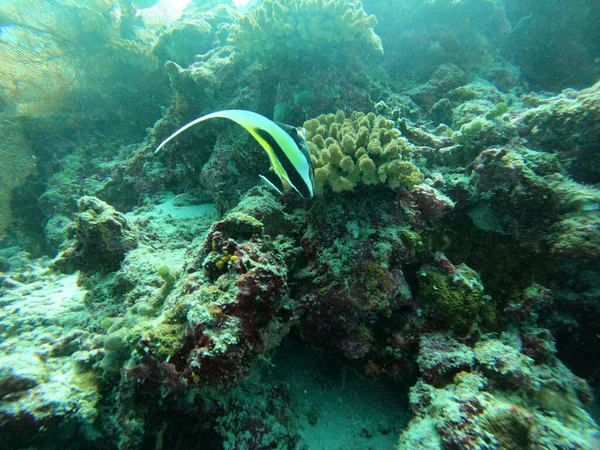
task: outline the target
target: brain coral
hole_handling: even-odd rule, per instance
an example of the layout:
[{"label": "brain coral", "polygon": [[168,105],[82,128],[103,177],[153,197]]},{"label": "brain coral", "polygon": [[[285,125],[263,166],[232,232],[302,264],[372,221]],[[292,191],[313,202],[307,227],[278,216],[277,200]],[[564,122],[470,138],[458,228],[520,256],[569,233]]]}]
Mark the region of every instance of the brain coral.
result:
[{"label": "brain coral", "polygon": [[403,187],[409,189],[422,182],[424,177],[416,166],[407,160],[411,150],[408,141],[402,137],[400,131],[393,127],[393,122],[382,117],[376,117],[374,113],[365,114],[354,111],[349,119],[343,111],[339,111],[335,114],[322,115],[303,124],[306,129],[306,138],[311,151],[311,157],[315,173],[315,190],[317,195],[322,194],[327,185],[335,192],[352,191],[360,182],[366,185],[383,184],[394,190]]},{"label": "brain coral", "polygon": [[361,2],[353,0],[264,0],[263,5],[258,8],[243,15],[234,27],[228,41],[242,51],[247,50],[256,55],[268,53],[270,57],[279,50],[287,55],[290,49],[299,50],[310,49],[331,43],[342,43],[354,41],[362,41],[379,53],[384,54],[381,40],[373,30],[377,23],[375,15],[367,15],[363,9]]}]

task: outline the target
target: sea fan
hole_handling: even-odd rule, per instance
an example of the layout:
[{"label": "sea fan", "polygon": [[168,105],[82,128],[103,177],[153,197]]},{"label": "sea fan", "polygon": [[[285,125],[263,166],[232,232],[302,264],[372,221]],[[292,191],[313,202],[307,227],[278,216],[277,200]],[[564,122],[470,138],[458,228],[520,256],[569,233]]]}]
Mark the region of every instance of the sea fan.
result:
[{"label": "sea fan", "polygon": [[106,0],[11,0],[0,2],[0,88],[17,106],[19,112],[39,114],[56,111],[67,92],[78,87],[79,79],[78,75],[92,57],[110,41],[118,37],[118,27],[117,18],[110,13],[113,2]]}]

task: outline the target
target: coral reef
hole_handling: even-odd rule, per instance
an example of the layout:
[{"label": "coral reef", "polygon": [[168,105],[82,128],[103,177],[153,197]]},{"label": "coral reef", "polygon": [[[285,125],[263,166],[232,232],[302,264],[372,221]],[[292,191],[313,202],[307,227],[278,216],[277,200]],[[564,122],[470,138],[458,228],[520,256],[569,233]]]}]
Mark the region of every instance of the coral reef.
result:
[{"label": "coral reef", "polygon": [[50,112],[64,101],[66,93],[77,80],[77,59],[83,56],[78,52],[96,40],[101,45],[112,39],[118,38],[118,29],[115,23],[102,7],[111,6],[105,2],[94,0],[88,1],[89,5],[66,4],[60,9],[50,3],[33,0],[24,1],[5,1],[0,6],[0,14],[3,18],[3,37],[0,47],[1,68],[0,77],[2,90],[15,102],[21,112],[36,113]]},{"label": "coral reef", "polygon": [[558,156],[571,176],[582,183],[596,183],[600,182],[598,175],[600,166],[600,127],[596,119],[600,113],[600,82],[580,91],[569,89],[558,95],[550,98],[539,97],[532,95],[523,99],[530,107],[518,113],[515,120],[520,135],[526,138],[532,147],[552,153],[558,152]]},{"label": "coral reef", "polygon": [[[495,337],[485,337],[472,349],[440,335],[423,338],[419,363],[424,376],[411,388],[410,401],[415,417],[400,437],[397,449],[423,448],[426,442],[429,448],[478,449],[482,448],[501,449],[572,448],[592,449],[598,447],[600,430],[588,413],[590,392],[586,383],[572,374],[568,369],[553,357],[546,363],[538,364],[520,352],[521,342],[517,333],[504,333]],[[430,378],[432,373],[449,375],[444,378],[437,376]]]},{"label": "coral reef", "polygon": [[44,447],[50,442],[67,447],[95,447],[94,440],[99,436],[93,422],[98,418],[97,404],[101,396],[96,373],[93,368],[101,357],[101,342],[96,334],[88,328],[90,316],[84,304],[85,290],[77,288],[75,276],[58,275],[49,268],[49,259],[33,261],[25,254],[17,254],[10,258],[10,268],[3,269],[0,294],[0,337],[0,427],[3,448]]},{"label": "coral reef", "polygon": [[68,233],[69,240],[65,243],[65,247],[55,259],[54,264],[63,271],[70,272],[79,269],[86,272],[105,271],[113,271],[117,269],[124,258],[127,252],[137,247],[140,237],[129,223],[125,217],[108,204],[94,197],[82,197],[78,203],[79,211]]},{"label": "coral reef", "polygon": [[[43,192],[49,179],[58,172],[64,155],[75,148],[81,153],[93,153],[91,141],[104,148],[110,147],[111,157],[115,156],[122,145],[143,139],[146,127],[161,116],[160,105],[169,100],[168,78],[158,67],[150,52],[154,36],[141,28],[126,24],[126,14],[118,14],[119,9],[116,1],[92,0],[51,2],[28,0],[1,2],[0,11],[3,26],[0,41],[0,84],[3,134],[10,130],[6,150],[16,169],[0,178],[8,183],[1,193],[6,196],[2,203],[2,219],[19,225],[8,230],[11,243],[27,242],[30,249],[38,242],[36,253],[41,254],[50,250],[36,239],[44,233],[44,226],[52,214],[43,207],[30,207]],[[77,199],[83,192],[78,191],[67,208],[53,212],[65,215],[70,214]],[[13,181],[25,179],[29,174],[28,183],[15,190]],[[60,167],[79,178],[74,167]],[[9,200],[13,204],[9,218],[5,204]],[[76,167],[87,166],[78,159]],[[76,182],[81,190],[81,176]],[[16,154],[13,144],[19,142]],[[18,152],[21,160],[13,159]],[[31,170],[34,163],[38,170]]]},{"label": "coral reef", "polygon": [[464,263],[455,267],[442,253],[437,253],[436,257],[439,267],[425,266],[419,270],[419,287],[418,300],[425,314],[430,315],[430,320],[442,324],[444,328],[449,329],[460,335],[468,334],[480,319],[489,326],[493,323],[494,312],[493,307],[490,303],[490,297],[484,295],[484,289],[478,274]]},{"label": "coral reef", "polygon": [[293,1],[285,0],[266,0],[260,7],[243,15],[234,27],[228,41],[242,52],[259,56],[269,54],[269,58],[285,56],[292,50],[295,55],[307,51],[318,52],[330,45],[334,46],[353,41],[364,42],[366,47],[376,52],[383,54],[382,42],[372,29],[378,24],[375,15],[367,15],[359,2],[352,0],[335,0],[331,1],[321,0],[312,1],[308,0]]},{"label": "coral reef", "polygon": [[[579,39],[594,16],[583,17],[590,0],[550,23],[582,22],[571,38],[554,43],[557,57],[531,64],[543,21],[556,2],[543,6],[508,0],[421,1],[347,0],[258,1],[237,10],[231,2],[193,0],[178,19],[161,10],[165,2],[84,0],[49,2],[2,2],[0,127],[5,163],[0,170],[0,229],[6,231],[0,258],[0,447],[121,449],[170,448],[362,448],[519,449],[599,448],[600,429],[594,421],[593,391],[600,385],[600,328],[600,219],[598,102],[600,85],[593,84],[595,42]],[[315,176],[316,197],[308,200],[258,184],[258,174],[268,175],[269,162],[260,146],[237,126],[218,120],[192,129],[157,156],[152,150],[177,126],[205,113],[228,108],[248,109],[291,125],[304,125]],[[584,66],[562,66],[569,48]],[[570,87],[559,94],[529,90],[563,85]]]},{"label": "coral reef", "polygon": [[[50,126],[54,130],[60,130],[65,134],[81,135],[83,128],[89,134],[104,127],[130,141],[141,139],[147,125],[160,117],[160,109],[158,103],[168,98],[168,79],[159,70],[155,59],[150,53],[153,36],[143,33],[140,28],[126,24],[126,14],[115,14],[116,2],[104,0],[86,0],[54,3],[36,0],[11,1],[0,4],[0,15],[3,19],[3,33],[0,42],[0,90],[15,103],[17,113],[41,122],[40,127]],[[70,114],[68,120],[62,114]],[[127,97],[131,100],[122,103]]]}]

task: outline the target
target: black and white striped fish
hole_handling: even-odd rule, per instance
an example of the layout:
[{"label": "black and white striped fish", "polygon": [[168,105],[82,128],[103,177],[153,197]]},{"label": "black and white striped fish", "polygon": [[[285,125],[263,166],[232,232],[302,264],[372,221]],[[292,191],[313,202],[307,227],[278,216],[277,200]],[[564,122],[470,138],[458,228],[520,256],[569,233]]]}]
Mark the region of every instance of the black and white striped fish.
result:
[{"label": "black and white striped fish", "polygon": [[308,147],[301,132],[295,127],[276,123],[261,115],[254,112],[243,110],[224,110],[211,113],[198,118],[180,128],[162,142],[155,151],[155,154],[171,140],[187,129],[203,121],[214,118],[224,118],[232,120],[246,129],[260,144],[267,153],[274,173],[278,176],[282,184],[281,190],[264,176],[260,175],[267,183],[279,192],[292,188],[304,198],[313,198],[314,175]]}]

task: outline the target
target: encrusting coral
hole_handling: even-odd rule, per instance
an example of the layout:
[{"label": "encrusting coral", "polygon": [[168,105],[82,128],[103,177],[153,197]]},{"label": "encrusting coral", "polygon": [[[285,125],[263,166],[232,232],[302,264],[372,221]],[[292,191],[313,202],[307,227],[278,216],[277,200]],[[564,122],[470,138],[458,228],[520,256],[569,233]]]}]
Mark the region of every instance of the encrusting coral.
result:
[{"label": "encrusting coral", "polygon": [[[202,384],[227,385],[243,379],[257,358],[272,349],[288,331],[287,323],[293,315],[289,298],[286,294],[288,271],[285,259],[291,243],[289,239],[281,236],[276,240],[264,233],[264,224],[253,216],[252,202],[247,202],[221,220],[213,224],[200,247],[189,253],[189,262],[183,270],[184,276],[173,284],[173,293],[165,300],[165,313],[152,323],[136,320],[137,326],[123,331],[117,325],[110,328],[104,349],[113,353],[111,358],[127,352],[127,357],[134,349],[133,360],[139,363],[127,371],[128,377],[136,379],[147,378],[149,371],[159,370],[159,379],[168,380],[172,385],[181,387]],[[108,360],[104,362],[107,368],[120,367]],[[127,347],[130,342],[140,342],[136,347]],[[266,218],[273,213],[265,208]],[[164,275],[164,269],[159,269],[159,276]]]},{"label": "encrusting coral", "polygon": [[419,299],[426,315],[431,315],[432,320],[441,324],[460,335],[468,334],[479,321],[488,326],[495,320],[492,306],[484,294],[484,288],[480,280],[479,274],[465,264],[454,266],[441,252],[437,252],[434,257],[438,267],[425,265],[420,269],[419,288]]},{"label": "encrusting coral", "polygon": [[397,450],[418,448],[439,449],[453,448],[460,449],[549,449],[570,448],[587,449],[598,448],[598,428],[587,411],[590,407],[590,389],[584,381],[573,374],[551,353],[545,362],[536,362],[522,352],[523,343],[518,333],[506,332],[499,335],[485,335],[472,349],[443,334],[425,334],[421,337],[418,363],[423,377],[411,389],[409,397],[414,417],[399,439]]},{"label": "encrusting coral", "polygon": [[322,194],[328,185],[334,192],[352,191],[359,183],[367,185],[384,184],[392,189],[403,188],[410,189],[423,181],[424,177],[416,166],[408,160],[410,150],[408,141],[402,137],[400,131],[393,127],[393,122],[382,117],[376,117],[374,113],[365,114],[354,111],[348,119],[342,110],[334,114],[321,115],[304,123],[307,141],[311,151],[312,164],[315,169],[315,193]]},{"label": "encrusting coral", "polygon": [[377,23],[375,15],[367,15],[363,9],[361,2],[344,0],[302,0],[298,1],[286,0],[265,0],[262,6],[242,16],[238,21],[227,41],[236,47],[257,54],[267,52],[270,56],[279,49],[287,53],[290,48],[296,49],[317,46],[330,43],[340,43],[363,40],[378,53],[383,54],[381,39],[376,35],[373,29]]},{"label": "encrusting coral", "polygon": [[136,230],[125,217],[111,206],[96,197],[84,196],[79,200],[78,205],[79,212],[68,232],[69,238],[54,262],[58,269],[67,272],[74,270],[81,270],[85,272],[92,272],[105,270],[112,271],[117,269],[128,251],[137,247],[139,237]]}]

